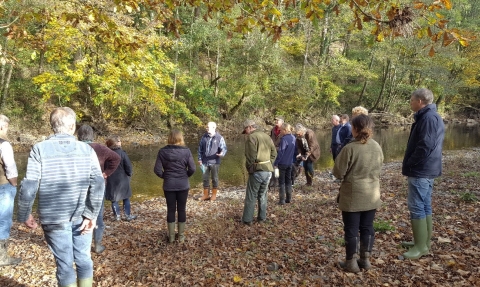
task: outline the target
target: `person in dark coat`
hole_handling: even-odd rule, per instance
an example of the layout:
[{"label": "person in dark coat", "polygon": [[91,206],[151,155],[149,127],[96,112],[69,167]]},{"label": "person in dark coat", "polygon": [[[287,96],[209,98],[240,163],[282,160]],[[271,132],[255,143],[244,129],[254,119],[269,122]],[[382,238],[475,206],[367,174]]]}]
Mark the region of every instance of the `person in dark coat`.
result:
[{"label": "person in dark coat", "polygon": [[[297,158],[302,158],[307,183],[305,184],[308,186],[312,186],[313,183],[314,171],[313,163],[320,158],[320,147],[316,136],[312,130],[305,127],[302,124],[298,123],[295,128],[297,136],[296,144],[298,153]],[[308,150],[304,147],[308,146]],[[306,141],[307,145],[303,143]]]},{"label": "person in dark coat", "polygon": [[112,202],[112,210],[117,221],[121,220],[121,214],[119,205],[119,201],[123,200],[124,220],[129,221],[136,219],[137,215],[131,215],[131,209],[130,198],[132,195],[132,191],[130,185],[131,177],[133,173],[132,165],[128,156],[125,151],[121,149],[121,141],[119,136],[112,136],[107,140],[106,145],[120,156],[121,160],[119,166],[111,176],[107,180],[105,196],[106,199]]},{"label": "person in dark coat", "polygon": [[[94,135],[93,129],[88,125],[82,125],[77,131],[78,140],[87,143],[94,149],[99,161],[103,176],[106,181],[109,176],[115,171],[120,163],[121,159],[119,155],[107,147],[98,143],[93,143]],[[102,253],[106,248],[101,244],[103,237],[105,226],[103,219],[104,207],[104,201],[102,201],[102,205],[96,222],[96,226],[93,232],[94,247],[93,251],[98,254]]]},{"label": "person in dark coat", "polygon": [[180,243],[184,242],[185,238],[184,234],[186,218],[186,204],[190,187],[188,178],[194,174],[196,168],[191,151],[185,145],[182,132],[176,130],[172,130],[169,135],[167,145],[159,150],[154,168],[154,173],[159,177],[163,179],[163,188],[167,206],[167,222],[169,243],[175,242],[175,216],[178,212],[178,239]]},{"label": "person in dark coat", "polygon": [[442,153],[445,130],[443,120],[437,111],[432,91],[424,87],[413,92],[410,99],[410,106],[414,114],[415,121],[412,126],[405,153],[402,166],[402,174],[408,177],[408,191],[407,202],[411,221],[413,236],[413,241],[401,243],[404,247],[410,247],[408,252],[404,253],[403,257],[410,259],[417,259],[429,253],[431,246],[431,238],[433,229],[432,216],[432,193],[434,182],[434,178],[439,177],[442,173]]}]

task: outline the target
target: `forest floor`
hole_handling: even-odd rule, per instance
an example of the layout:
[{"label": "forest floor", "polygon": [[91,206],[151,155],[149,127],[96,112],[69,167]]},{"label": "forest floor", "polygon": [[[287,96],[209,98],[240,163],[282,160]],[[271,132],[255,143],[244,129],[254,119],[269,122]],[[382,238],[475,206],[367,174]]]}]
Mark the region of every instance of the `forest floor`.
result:
[{"label": "forest floor", "polygon": [[[137,220],[114,222],[108,207],[105,216],[107,227],[104,239],[107,250],[99,255],[92,253],[94,265],[94,286],[324,286],[480,286],[480,202],[480,149],[444,152],[444,175],[435,181],[433,200],[434,231],[431,254],[418,260],[403,259],[402,253],[406,251],[399,245],[403,240],[411,240],[411,231],[406,203],[406,178],[401,175],[401,162],[384,164],[381,178],[383,207],[377,211],[375,223],[377,230],[372,259],[373,269],[356,274],[344,273],[336,263],[344,258],[343,233],[341,215],[335,200],[340,185],[332,181],[326,172],[316,174],[313,187],[306,187],[300,177],[294,188],[293,202],[283,206],[277,205],[278,195],[276,191],[268,192],[268,221],[247,226],[240,223],[245,186],[220,190],[218,200],[214,202],[198,202],[199,194],[191,194],[187,207],[186,244],[167,244],[166,239],[166,205],[163,197],[133,204],[133,213],[139,216]],[[45,242],[40,228],[33,231],[18,223],[14,223],[11,235],[10,254],[24,259],[19,266],[0,267],[0,286],[56,286],[54,259]]]}]

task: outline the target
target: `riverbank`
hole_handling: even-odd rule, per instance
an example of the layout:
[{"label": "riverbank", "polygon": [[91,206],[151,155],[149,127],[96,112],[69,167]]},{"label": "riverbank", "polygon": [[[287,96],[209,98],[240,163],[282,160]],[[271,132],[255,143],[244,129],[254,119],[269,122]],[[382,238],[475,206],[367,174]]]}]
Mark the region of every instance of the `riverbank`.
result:
[{"label": "riverbank", "polygon": [[[220,191],[216,202],[197,202],[198,194],[191,194],[187,207],[186,244],[166,244],[166,206],[163,197],[132,204],[133,212],[140,217],[132,222],[114,222],[108,208],[105,217],[107,227],[104,240],[107,250],[101,255],[93,254],[95,286],[267,286],[410,286],[414,285],[457,286],[480,286],[477,263],[480,256],[480,203],[474,199],[480,199],[480,148],[444,152],[444,175],[436,180],[433,199],[434,227],[432,253],[419,260],[406,260],[400,255],[404,252],[399,243],[412,238],[406,203],[406,180],[401,174],[401,162],[393,162],[384,165],[381,176],[383,205],[376,215],[377,231],[372,258],[373,270],[354,275],[342,272],[335,263],[344,257],[342,220],[335,199],[340,185],[331,180],[326,172],[316,172],[313,187],[306,187],[302,176],[295,186],[293,202],[284,206],[277,205],[278,195],[273,191],[268,193],[268,222],[246,226],[239,222],[243,210],[244,185]],[[56,286],[54,260],[44,241],[41,229],[32,231],[15,222],[12,228],[10,254],[24,259],[21,265],[0,268],[0,286]]]}]

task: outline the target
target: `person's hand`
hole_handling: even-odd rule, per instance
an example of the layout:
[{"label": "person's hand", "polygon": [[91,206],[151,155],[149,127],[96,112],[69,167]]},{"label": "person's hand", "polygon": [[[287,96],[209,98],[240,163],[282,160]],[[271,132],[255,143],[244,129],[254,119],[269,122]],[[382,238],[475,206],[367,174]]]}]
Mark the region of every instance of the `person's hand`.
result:
[{"label": "person's hand", "polygon": [[202,165],[202,161],[200,160],[198,161],[199,165]]},{"label": "person's hand", "polygon": [[103,172],[102,174],[104,179],[106,179],[108,176]]},{"label": "person's hand", "polygon": [[93,232],[94,229],[96,225],[96,219],[92,219],[84,218],[84,219],[80,228],[81,232],[82,236],[83,235]]},{"label": "person's hand", "polygon": [[30,214],[27,220],[27,221],[24,222],[25,225],[31,229],[35,229],[39,226],[38,225],[32,214]]},{"label": "person's hand", "polygon": [[222,157],[222,154],[220,153],[215,154],[219,157]]}]

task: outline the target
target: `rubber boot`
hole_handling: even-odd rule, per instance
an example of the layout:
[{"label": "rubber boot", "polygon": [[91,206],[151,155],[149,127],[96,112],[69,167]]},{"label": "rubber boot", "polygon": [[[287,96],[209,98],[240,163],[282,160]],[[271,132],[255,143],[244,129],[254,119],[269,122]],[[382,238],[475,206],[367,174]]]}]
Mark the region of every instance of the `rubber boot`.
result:
[{"label": "rubber boot", "polygon": [[102,253],[106,248],[106,247],[101,244],[101,240],[100,242],[95,241],[94,244],[94,249],[93,251],[98,254]]},{"label": "rubber boot", "polygon": [[180,243],[184,243],[185,239],[184,233],[185,227],[185,222],[178,222],[178,235],[179,241]]},{"label": "rubber boot", "polygon": [[368,235],[368,236],[360,238],[360,258],[358,261],[358,266],[363,269],[367,270],[371,269],[371,264],[369,260],[373,246],[374,238],[374,236],[370,235]]},{"label": "rubber boot", "polygon": [[209,199],[210,198],[209,195],[209,188],[204,188],[204,193],[202,197],[198,199],[200,200],[198,201],[204,201]]},{"label": "rubber boot", "polygon": [[422,256],[428,254],[429,252],[427,245],[427,238],[428,234],[427,225],[427,221],[425,217],[421,219],[412,219],[411,221],[413,234],[415,245],[410,248],[408,252],[403,253],[403,256],[408,259],[418,259]]},{"label": "rubber boot", "polygon": [[3,239],[5,240],[0,240],[0,266],[16,265],[20,263],[23,260],[20,258],[14,258],[9,256],[8,253],[8,239]]},{"label": "rubber boot", "polygon": [[174,243],[175,239],[175,222],[169,222],[167,223],[168,229],[168,235],[169,243]]},{"label": "rubber boot", "polygon": [[[427,240],[426,244],[430,252],[431,248],[431,238],[433,230],[433,228],[432,215],[428,215],[426,216],[427,228],[427,232],[428,232],[427,236]],[[407,242],[403,242],[400,244],[404,247],[411,247],[415,246],[414,241],[409,241]]]},{"label": "rubber boot", "polygon": [[[73,282],[75,283],[72,283],[68,285],[59,285],[57,286],[64,287],[77,287],[77,282]],[[91,284],[90,286],[92,286]]]},{"label": "rubber boot", "polygon": [[215,201],[216,199],[217,192],[218,190],[217,188],[213,188],[212,191],[212,196],[210,197],[210,201]]},{"label": "rubber boot", "polygon": [[353,258],[344,262],[340,262],[339,264],[341,268],[345,270],[347,272],[356,273],[360,272],[360,268],[359,268],[356,256],[356,254],[354,254]]},{"label": "rubber boot", "polygon": [[286,201],[284,202],[289,203],[291,203],[292,195],[293,187],[291,186],[286,186]]},{"label": "rubber boot", "polygon": [[92,278],[80,279],[78,279],[78,287],[92,287],[93,285],[93,276]]},{"label": "rubber boot", "polygon": [[285,203],[285,195],[286,193],[285,184],[281,184],[283,185],[279,185],[279,203],[280,205],[284,205]]}]

